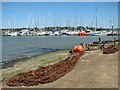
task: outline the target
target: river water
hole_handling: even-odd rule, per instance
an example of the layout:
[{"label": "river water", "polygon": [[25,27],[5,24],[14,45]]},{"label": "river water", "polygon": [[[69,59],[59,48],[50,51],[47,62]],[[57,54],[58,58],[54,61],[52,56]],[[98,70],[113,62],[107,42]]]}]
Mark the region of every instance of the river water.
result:
[{"label": "river water", "polygon": [[101,37],[102,40],[113,40],[111,39],[116,38],[117,40],[117,36],[99,36],[99,37],[97,36],[89,36],[85,37],[75,36],[3,36],[2,39],[2,63],[7,63],[12,60],[15,60],[20,58],[29,57],[34,55],[41,54],[52,51],[59,49],[71,49],[76,45],[80,45],[80,43],[88,43],[96,41],[98,41],[98,38]]}]

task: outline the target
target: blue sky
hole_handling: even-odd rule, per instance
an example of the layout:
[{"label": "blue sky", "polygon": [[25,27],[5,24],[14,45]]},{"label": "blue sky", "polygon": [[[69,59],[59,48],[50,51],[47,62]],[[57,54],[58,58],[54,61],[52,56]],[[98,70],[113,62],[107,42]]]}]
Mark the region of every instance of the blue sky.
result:
[{"label": "blue sky", "polygon": [[[64,25],[71,26],[77,26],[81,25],[86,26],[91,26],[93,21],[96,8],[97,8],[98,27],[110,27],[110,21],[109,23],[110,19],[116,28],[118,24],[118,3],[116,2],[3,2],[2,5],[2,26],[3,28],[10,27],[32,27],[36,25],[39,27],[46,26],[66,26]],[[13,24],[14,21],[14,26]],[[95,23],[94,24],[95,26]]]}]

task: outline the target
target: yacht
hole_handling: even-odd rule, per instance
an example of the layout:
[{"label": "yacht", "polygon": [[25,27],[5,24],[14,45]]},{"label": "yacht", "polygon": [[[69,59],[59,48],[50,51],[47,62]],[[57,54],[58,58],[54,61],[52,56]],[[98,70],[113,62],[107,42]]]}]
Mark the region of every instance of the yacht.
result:
[{"label": "yacht", "polygon": [[8,34],[11,36],[17,36],[19,34],[16,32],[12,32]]}]

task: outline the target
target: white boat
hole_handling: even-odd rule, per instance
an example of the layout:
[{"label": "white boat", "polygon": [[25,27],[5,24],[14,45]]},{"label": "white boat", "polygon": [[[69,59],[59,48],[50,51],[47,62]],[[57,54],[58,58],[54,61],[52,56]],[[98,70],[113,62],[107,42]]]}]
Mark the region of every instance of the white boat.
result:
[{"label": "white boat", "polygon": [[49,35],[52,36],[54,36],[54,33],[51,31],[49,31]]},{"label": "white boat", "polygon": [[8,34],[11,36],[17,36],[19,34],[16,32],[12,32]]},{"label": "white boat", "polygon": [[93,34],[93,31],[91,30],[86,30],[87,35]]},{"label": "white boat", "polygon": [[103,35],[107,35],[107,33],[102,31],[93,31],[88,34],[86,35],[92,36],[96,36]]},{"label": "white boat", "polygon": [[47,33],[44,31],[40,31],[42,32],[38,32],[37,35],[39,36],[43,36]]}]

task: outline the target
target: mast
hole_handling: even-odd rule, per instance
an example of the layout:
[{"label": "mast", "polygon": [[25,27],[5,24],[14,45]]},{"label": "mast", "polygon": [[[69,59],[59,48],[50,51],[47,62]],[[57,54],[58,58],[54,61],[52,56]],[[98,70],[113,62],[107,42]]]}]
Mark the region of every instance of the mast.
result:
[{"label": "mast", "polygon": [[35,24],[34,16],[32,14],[32,26],[33,30],[35,30],[34,26]]},{"label": "mast", "polygon": [[77,23],[76,12],[75,14],[74,12],[74,28],[76,31]]},{"label": "mast", "polygon": [[97,8],[96,11],[96,20],[95,31],[97,30]]},{"label": "mast", "polygon": [[48,27],[52,26],[51,25],[50,21],[51,23],[51,11],[49,10],[48,16],[49,14],[48,19]]},{"label": "mast", "polygon": [[[68,28],[69,31],[70,29],[70,20],[69,22],[70,16],[68,14],[66,25]],[[74,28],[74,25],[73,26]]]},{"label": "mast", "polygon": [[57,28],[57,23],[56,18],[56,14],[54,14],[54,23],[55,31]]},{"label": "mast", "polygon": [[13,33],[14,32],[15,22],[15,16],[14,14],[12,21],[11,29]]},{"label": "mast", "polygon": [[29,26],[30,14],[29,15],[27,23],[27,28],[28,30]]},{"label": "mast", "polygon": [[40,30],[40,20],[41,22],[40,18],[40,14],[38,14],[38,27]]},{"label": "mast", "polygon": [[42,27],[44,31],[45,29],[45,16],[43,16]]},{"label": "mast", "polygon": [[114,30],[113,27],[113,23],[112,25],[112,37],[113,35]]},{"label": "mast", "polygon": [[91,27],[93,27],[95,21],[95,27],[94,31],[98,30],[97,29],[97,7],[94,14],[94,16]]},{"label": "mast", "polygon": [[8,20],[8,31],[10,31],[10,20]]}]

